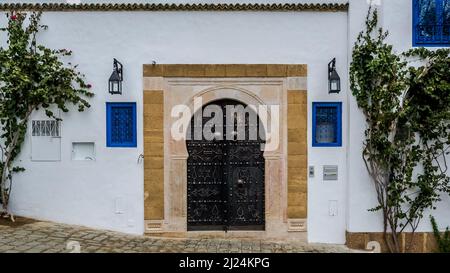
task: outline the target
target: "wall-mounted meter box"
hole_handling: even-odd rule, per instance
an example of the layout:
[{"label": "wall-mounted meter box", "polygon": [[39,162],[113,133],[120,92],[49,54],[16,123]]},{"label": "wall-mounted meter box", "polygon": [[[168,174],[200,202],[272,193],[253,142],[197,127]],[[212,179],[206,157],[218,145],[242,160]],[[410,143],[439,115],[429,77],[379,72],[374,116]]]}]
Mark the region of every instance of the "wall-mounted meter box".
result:
[{"label": "wall-mounted meter box", "polygon": [[325,165],[327,166],[323,166],[323,180],[326,181],[331,181],[338,180],[338,166],[336,165]]}]

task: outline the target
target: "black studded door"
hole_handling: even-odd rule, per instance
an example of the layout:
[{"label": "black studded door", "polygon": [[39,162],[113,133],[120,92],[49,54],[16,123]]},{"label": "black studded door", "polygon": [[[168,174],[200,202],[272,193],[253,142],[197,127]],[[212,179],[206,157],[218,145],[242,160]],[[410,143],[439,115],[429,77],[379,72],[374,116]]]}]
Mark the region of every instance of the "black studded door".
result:
[{"label": "black studded door", "polygon": [[[187,145],[189,156],[187,163],[187,224],[188,230],[264,230],[265,226],[264,189],[264,159],[261,147],[263,142],[259,136],[250,138],[250,129],[258,129],[258,119],[251,119],[248,115],[240,116],[235,114],[234,118],[235,122],[231,125],[227,125],[226,112],[226,105],[241,105],[235,100],[221,100],[210,103],[219,106],[222,110],[222,128],[212,128],[213,134],[222,134],[222,139],[207,140],[203,134],[194,139],[195,131],[194,117],[191,122],[190,129],[192,140],[188,138]],[[214,117],[202,117],[197,114],[197,118],[202,120],[202,129],[211,124],[207,123]],[[237,137],[238,126],[244,126],[245,138]]]}]

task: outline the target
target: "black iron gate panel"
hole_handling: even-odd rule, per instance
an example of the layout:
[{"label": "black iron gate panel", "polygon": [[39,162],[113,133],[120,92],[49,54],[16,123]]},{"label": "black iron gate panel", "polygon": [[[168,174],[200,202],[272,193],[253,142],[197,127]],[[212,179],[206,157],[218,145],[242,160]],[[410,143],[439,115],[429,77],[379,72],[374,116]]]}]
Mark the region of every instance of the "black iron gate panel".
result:
[{"label": "black iron gate panel", "polygon": [[[265,226],[264,189],[264,174],[265,162],[261,148],[262,140],[226,140],[227,130],[238,129],[225,126],[226,111],[224,106],[240,104],[231,100],[215,101],[214,104],[221,106],[223,110],[223,126],[222,131],[224,140],[187,140],[187,147],[189,155],[187,162],[187,230],[263,230]],[[249,120],[245,117],[245,130],[247,138],[249,129],[257,125],[249,124]],[[194,117],[191,122],[190,131],[194,137]],[[210,118],[202,118],[204,125]]]},{"label": "black iron gate panel", "polygon": [[189,157],[187,169],[188,182],[187,187],[188,211],[188,227],[194,227],[210,229],[222,228],[224,221],[226,218],[224,214],[226,207],[225,208],[224,188],[226,184],[223,178],[223,147],[222,143],[190,142],[188,146]]},{"label": "black iron gate panel", "polygon": [[237,141],[228,143],[228,153],[227,184],[229,192],[228,204],[229,210],[228,217],[229,229],[244,229],[259,230],[264,229],[264,223],[265,219],[264,214],[264,159],[260,147],[260,143],[254,142]]}]

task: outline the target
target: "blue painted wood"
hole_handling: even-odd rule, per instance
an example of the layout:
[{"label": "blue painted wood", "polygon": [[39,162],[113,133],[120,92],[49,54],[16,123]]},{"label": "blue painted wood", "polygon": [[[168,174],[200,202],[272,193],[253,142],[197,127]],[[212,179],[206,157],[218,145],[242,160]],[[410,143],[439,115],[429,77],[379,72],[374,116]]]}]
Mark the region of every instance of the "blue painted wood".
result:
[{"label": "blue painted wood", "polygon": [[342,147],[342,102],[313,102],[312,125],[312,147]]},{"label": "blue painted wood", "polygon": [[137,132],[136,109],[136,103],[106,103],[106,116],[107,147],[137,147]]},{"label": "blue painted wood", "polygon": [[450,46],[450,0],[413,0],[413,46],[442,47],[446,47]]}]

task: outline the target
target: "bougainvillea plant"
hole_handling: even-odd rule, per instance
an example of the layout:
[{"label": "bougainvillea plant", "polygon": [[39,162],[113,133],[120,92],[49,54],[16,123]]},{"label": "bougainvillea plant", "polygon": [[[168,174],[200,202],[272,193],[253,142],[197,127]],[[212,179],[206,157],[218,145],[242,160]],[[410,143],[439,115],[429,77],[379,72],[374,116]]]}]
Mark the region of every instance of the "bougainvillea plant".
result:
[{"label": "bougainvillea plant", "polygon": [[389,33],[377,27],[378,18],[376,10],[369,10],[366,22],[366,30],[360,33],[354,47],[350,72],[351,90],[366,119],[367,125],[363,150],[363,159],[375,187],[378,205],[371,211],[382,212],[386,245],[391,252],[399,252],[403,250],[400,240],[402,232],[412,232],[411,240],[405,245],[411,244],[414,233],[427,210],[434,209],[437,202],[441,200],[442,194],[450,193],[450,180],[447,174],[447,160],[450,144],[450,49],[429,50],[424,48],[415,48],[403,53],[395,53],[393,46],[384,42]]},{"label": "bougainvillea plant", "polygon": [[9,197],[11,192],[13,174],[25,170],[21,167],[15,165],[14,161],[19,154],[24,141],[30,116],[35,111],[44,111],[49,118],[59,119],[51,109],[59,109],[64,112],[70,111],[67,104],[72,104],[81,111],[90,106],[86,99],[94,95],[88,90],[91,86],[84,81],[84,75],[76,70],[76,66],[72,66],[70,62],[66,63],[62,61],[73,53],[69,50],[64,49],[58,50],[53,50],[37,43],[37,35],[40,30],[46,30],[47,26],[40,24],[41,12],[28,14],[15,12],[7,13],[8,21],[7,26],[0,29],[2,39],[7,39],[0,42],[4,47],[0,47],[0,147],[1,151],[0,170],[1,179],[0,184],[0,199],[2,216],[11,216],[8,212]]}]

